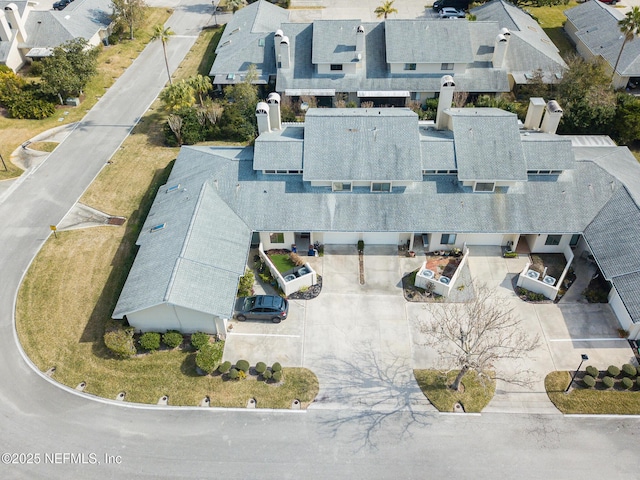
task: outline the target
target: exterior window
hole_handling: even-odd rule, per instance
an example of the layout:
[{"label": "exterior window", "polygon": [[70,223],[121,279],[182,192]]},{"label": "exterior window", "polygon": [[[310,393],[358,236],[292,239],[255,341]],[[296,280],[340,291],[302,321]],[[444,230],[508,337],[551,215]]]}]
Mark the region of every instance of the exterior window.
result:
[{"label": "exterior window", "polygon": [[387,183],[375,182],[371,184],[371,191],[376,192],[390,192],[391,190],[391,183]]},{"label": "exterior window", "polygon": [[547,235],[546,242],[545,240],[545,245],[552,246],[559,245],[560,241],[561,241],[562,235]]},{"label": "exterior window", "polygon": [[452,63],[442,63],[441,66],[441,70],[445,71],[446,70],[453,70],[454,68],[454,64]]},{"label": "exterior window", "polygon": [[270,243],[275,244],[284,243],[284,233],[271,233],[269,237],[270,239]]},{"label": "exterior window", "polygon": [[474,191],[477,192],[493,192],[495,188],[495,183],[491,182],[476,182],[474,186]]},{"label": "exterior window", "polygon": [[404,70],[415,71],[417,67],[416,63],[405,63],[404,68]]},{"label": "exterior window", "polygon": [[334,191],[351,191],[352,187],[351,183],[343,182],[333,182],[332,189]]},{"label": "exterior window", "polygon": [[343,65],[341,64],[331,64],[330,66],[330,70],[333,71],[342,71],[343,69]]},{"label": "exterior window", "polygon": [[443,245],[451,245],[455,244],[456,240],[456,234],[442,234],[441,237],[441,242],[439,242]]},{"label": "exterior window", "polygon": [[265,170],[265,174],[274,174],[277,172],[274,170]]},{"label": "exterior window", "polygon": [[573,234],[570,240],[570,246],[573,247],[577,246],[578,243],[580,239],[580,234]]}]

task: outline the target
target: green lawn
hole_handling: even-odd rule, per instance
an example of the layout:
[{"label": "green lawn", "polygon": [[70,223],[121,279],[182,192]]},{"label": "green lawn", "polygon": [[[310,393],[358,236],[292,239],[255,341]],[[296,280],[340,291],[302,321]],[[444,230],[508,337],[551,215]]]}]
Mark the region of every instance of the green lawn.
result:
[{"label": "green lawn", "polygon": [[562,28],[566,20],[566,17],[563,12],[578,5],[576,1],[572,0],[567,4],[562,4],[553,6],[537,7],[526,7],[525,10],[529,12],[534,18],[536,18],[543,29],[558,48],[564,59],[570,54],[575,53],[575,50]]},{"label": "green lawn", "polygon": [[469,413],[474,412],[481,412],[493,397],[495,390],[495,381],[487,382],[482,382],[474,371],[470,371],[464,376],[462,382],[464,386],[464,392],[457,392],[448,388],[458,374],[457,370],[451,371],[446,374],[437,370],[414,370],[414,375],[418,384],[425,395],[429,400],[439,411],[446,412],[452,412],[455,403],[458,402],[463,405],[465,412]]},{"label": "green lawn", "polygon": [[570,372],[562,371],[550,372],[545,379],[545,388],[550,399],[561,412],[567,414],[607,414],[640,415],[640,391],[621,391],[574,388],[567,394],[563,393],[570,380]]},{"label": "green lawn", "polygon": [[296,265],[290,258],[288,254],[272,254],[268,256],[272,262],[279,272],[282,273],[286,272],[294,268]]}]

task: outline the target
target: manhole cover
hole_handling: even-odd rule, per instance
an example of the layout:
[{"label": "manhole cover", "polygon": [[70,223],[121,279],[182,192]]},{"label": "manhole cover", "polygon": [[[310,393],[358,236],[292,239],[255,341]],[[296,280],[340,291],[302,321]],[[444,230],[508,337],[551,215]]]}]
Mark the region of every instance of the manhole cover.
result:
[{"label": "manhole cover", "polygon": [[123,217],[109,217],[107,224],[112,225],[122,225],[125,223],[126,219]]}]

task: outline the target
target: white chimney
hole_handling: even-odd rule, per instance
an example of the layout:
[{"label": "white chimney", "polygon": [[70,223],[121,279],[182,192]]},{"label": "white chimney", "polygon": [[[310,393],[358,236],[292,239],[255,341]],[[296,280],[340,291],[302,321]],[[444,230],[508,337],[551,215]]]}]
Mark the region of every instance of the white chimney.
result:
[{"label": "white chimney", "polygon": [[7,16],[7,20],[15,30],[18,30],[20,36],[22,41],[27,41],[27,35],[23,20],[19,12],[18,8],[15,3],[11,3],[3,8]]},{"label": "white chimney", "polygon": [[524,128],[528,130],[539,130],[543,114],[545,109],[546,103],[544,99],[539,97],[531,97],[524,124]]},{"label": "white chimney", "polygon": [[[365,50],[365,31],[363,25],[359,25],[357,28],[356,33],[356,54],[363,54]],[[357,56],[360,60],[363,56]]]},{"label": "white chimney", "polygon": [[441,130],[445,128],[446,122],[444,111],[451,108],[455,87],[455,83],[453,77],[449,75],[444,75],[441,80],[441,85],[438,102],[436,118],[436,129]]},{"label": "white chimney", "polygon": [[280,45],[282,38],[284,35],[282,29],[277,29],[274,35],[274,45],[275,49],[276,65],[276,67],[279,61],[280,51]]},{"label": "white chimney", "polygon": [[541,129],[543,132],[548,133],[555,134],[557,130],[560,121],[563,115],[563,111],[559,105],[556,100],[552,100],[547,103],[544,115],[542,122]]},{"label": "white chimney", "polygon": [[263,133],[271,131],[271,128],[269,114],[269,105],[264,102],[259,102],[256,107],[256,114],[258,129],[258,134],[260,135]]},{"label": "white chimney", "polygon": [[0,41],[7,41],[5,42],[11,41],[12,36],[10,27],[9,26],[4,11],[0,10]]},{"label": "white chimney", "polygon": [[508,41],[510,34],[506,35],[501,33],[496,36],[494,44],[494,51],[492,59],[493,67],[496,68],[503,68],[508,46]]},{"label": "white chimney", "polygon": [[269,112],[270,126],[275,130],[282,130],[281,120],[280,103],[281,98],[279,94],[275,92],[270,92],[267,98],[267,103],[269,107]]},{"label": "white chimney", "polygon": [[289,39],[287,36],[283,36],[281,40],[280,47],[280,64],[281,68],[286,69],[290,68],[290,50]]}]

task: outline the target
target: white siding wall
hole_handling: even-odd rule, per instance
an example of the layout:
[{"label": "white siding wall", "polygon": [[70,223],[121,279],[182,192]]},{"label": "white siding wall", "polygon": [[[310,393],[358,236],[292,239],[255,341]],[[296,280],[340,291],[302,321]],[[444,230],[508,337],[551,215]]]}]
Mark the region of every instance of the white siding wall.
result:
[{"label": "white siding wall", "polygon": [[565,249],[569,244],[572,234],[568,234],[562,235],[559,245],[545,245],[547,234],[541,234],[539,235],[526,235],[527,241],[532,253],[563,253]]},{"label": "white siding wall", "polygon": [[454,64],[453,70],[441,70],[442,63],[420,63],[416,64],[416,70],[404,70],[405,63],[389,63],[390,73],[395,74],[411,75],[414,74],[437,73],[448,74],[461,74],[465,72],[467,65],[463,63]]},{"label": "white siding wall", "polygon": [[329,74],[333,75],[348,74],[356,74],[356,66],[359,62],[354,62],[352,63],[342,64],[343,68],[341,71],[332,71],[329,64],[317,64],[317,68],[318,74]]},{"label": "white siding wall", "polygon": [[325,245],[329,244],[351,244],[355,245],[359,241],[361,237],[359,233],[351,232],[325,232],[323,235],[323,240]]},{"label": "white siding wall", "polygon": [[138,331],[145,332],[149,331],[164,332],[168,330],[177,330],[185,334],[200,331],[211,334],[222,333],[226,333],[226,322],[222,319],[206,313],[167,304],[162,304],[137,312],[127,315],[128,323]]},{"label": "white siding wall", "polygon": [[[294,232],[260,232],[260,240],[263,245],[264,250],[277,249],[291,249],[291,245],[295,243],[295,238]],[[270,238],[270,233],[284,233],[284,243],[271,243]]]},{"label": "white siding wall", "polygon": [[629,332],[629,338],[636,340],[640,339],[640,324],[634,324],[616,289],[612,288],[609,294],[608,301],[620,324],[621,328]]},{"label": "white siding wall", "polygon": [[506,245],[505,235],[501,234],[465,234],[463,235],[458,235],[457,243],[462,243],[466,242],[468,246],[475,245],[481,246],[486,245],[497,246]]},{"label": "white siding wall", "polygon": [[399,234],[395,232],[368,232],[363,234],[363,240],[366,245],[399,245]]}]

